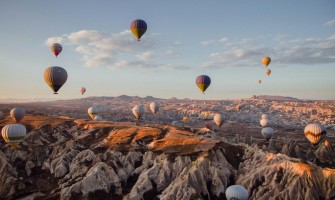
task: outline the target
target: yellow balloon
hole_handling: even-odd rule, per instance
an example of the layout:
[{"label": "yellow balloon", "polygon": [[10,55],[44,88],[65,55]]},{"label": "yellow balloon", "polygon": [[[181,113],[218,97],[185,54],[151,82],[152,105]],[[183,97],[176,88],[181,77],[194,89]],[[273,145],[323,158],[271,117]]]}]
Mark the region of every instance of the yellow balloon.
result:
[{"label": "yellow balloon", "polygon": [[183,120],[184,123],[188,123],[189,122],[189,118],[188,117],[184,117]]}]

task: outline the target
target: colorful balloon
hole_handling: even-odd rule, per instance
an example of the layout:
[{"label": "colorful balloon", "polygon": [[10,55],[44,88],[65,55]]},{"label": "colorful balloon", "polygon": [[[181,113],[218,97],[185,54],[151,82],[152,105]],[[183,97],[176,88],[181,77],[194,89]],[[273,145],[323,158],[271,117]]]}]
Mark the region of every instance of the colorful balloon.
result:
[{"label": "colorful balloon", "polygon": [[242,107],[241,105],[237,105],[236,108],[237,111],[240,112]]},{"label": "colorful balloon", "polygon": [[94,120],[94,118],[98,115],[99,111],[99,109],[97,107],[93,106],[94,107],[90,107],[88,110],[88,113],[92,120]]},{"label": "colorful balloon", "polygon": [[224,115],[220,114],[216,114],[213,119],[214,123],[218,126],[221,127],[225,120],[225,119]]},{"label": "colorful balloon", "polygon": [[154,115],[159,111],[159,104],[156,102],[152,102],[150,105],[150,109]]},{"label": "colorful balloon", "polygon": [[265,73],[268,77],[271,73],[271,70],[269,69],[268,68],[265,72]]},{"label": "colorful balloon", "polygon": [[140,19],[135,19],[137,20],[133,20],[130,25],[130,29],[133,34],[137,39],[139,42],[140,40],[140,39],[144,33],[145,33],[147,29],[147,25],[145,21]]},{"label": "colorful balloon", "polygon": [[58,43],[54,43],[50,45],[50,49],[51,51],[56,57],[61,53],[62,49],[62,45]]},{"label": "colorful balloon", "polygon": [[306,137],[310,142],[311,144],[316,145],[320,142],[324,140],[326,136],[327,133],[325,127],[318,123],[314,123],[306,126],[304,130],[304,133]]},{"label": "colorful balloon", "polygon": [[61,67],[55,66],[51,66],[53,67],[49,67],[44,70],[44,79],[45,81],[50,87],[54,92],[54,94],[58,94],[58,91],[63,85],[66,81],[68,77],[68,75],[65,69]]},{"label": "colorful balloon", "polygon": [[80,89],[80,93],[83,95],[86,91],[86,88],[85,87],[81,87]]},{"label": "colorful balloon", "polygon": [[143,105],[138,106],[138,105],[132,108],[132,110],[133,114],[138,121],[142,116],[144,113],[144,109]]},{"label": "colorful balloon", "polygon": [[184,116],[183,121],[185,124],[189,122],[189,118],[188,117],[185,117]]},{"label": "colorful balloon", "polygon": [[271,60],[271,58],[269,57],[263,57],[262,60],[263,65],[266,67],[270,64]]},{"label": "colorful balloon", "polygon": [[26,130],[25,126],[24,126],[20,124],[9,124],[11,125],[7,125],[2,128],[2,136],[5,141],[6,142],[12,146],[14,146],[14,147],[23,140],[26,135]]},{"label": "colorful balloon", "polygon": [[266,140],[268,140],[272,138],[274,134],[274,130],[270,127],[266,127],[262,129],[261,132],[263,136]]},{"label": "colorful balloon", "polygon": [[240,185],[232,185],[228,187],[225,192],[226,198],[228,200],[247,200],[249,195],[248,191],[242,186]]},{"label": "colorful balloon", "polygon": [[10,111],[10,115],[17,123],[19,122],[24,118],[25,114],[25,110],[21,108],[15,108]]},{"label": "colorful balloon", "polygon": [[196,80],[196,84],[201,91],[203,94],[207,88],[208,88],[211,83],[211,80],[209,76],[205,75],[201,75],[197,77]]}]

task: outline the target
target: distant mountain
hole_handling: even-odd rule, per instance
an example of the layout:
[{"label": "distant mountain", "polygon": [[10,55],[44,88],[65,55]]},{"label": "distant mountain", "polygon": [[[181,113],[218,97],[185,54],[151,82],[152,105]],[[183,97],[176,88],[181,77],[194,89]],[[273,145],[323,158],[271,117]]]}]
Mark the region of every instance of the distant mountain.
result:
[{"label": "distant mountain", "polygon": [[279,96],[265,95],[261,95],[257,97],[260,99],[268,100],[281,101],[300,101],[302,100],[295,98],[291,97]]}]

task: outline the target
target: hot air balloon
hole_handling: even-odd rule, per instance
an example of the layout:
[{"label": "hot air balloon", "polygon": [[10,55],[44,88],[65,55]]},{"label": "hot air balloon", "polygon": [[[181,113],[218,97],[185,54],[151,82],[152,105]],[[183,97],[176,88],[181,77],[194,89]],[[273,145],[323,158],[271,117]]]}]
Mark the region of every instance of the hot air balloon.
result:
[{"label": "hot air balloon", "polygon": [[2,119],[3,115],[3,114],[0,110],[0,119]]},{"label": "hot air balloon", "polygon": [[221,127],[224,122],[225,118],[224,115],[220,114],[215,114],[214,118],[213,119],[214,123],[218,126]]},{"label": "hot air balloon", "polygon": [[2,129],[2,136],[5,141],[12,146],[14,146],[15,147],[18,143],[22,141],[26,135],[26,130],[25,126],[24,126],[20,124],[11,124],[4,126]]},{"label": "hot air balloon", "polygon": [[131,31],[137,39],[139,42],[140,40],[140,39],[144,33],[145,33],[147,29],[147,25],[145,21],[140,19],[135,19],[137,20],[133,20],[130,25],[130,29]]},{"label": "hot air balloon", "polygon": [[94,107],[90,107],[88,110],[88,113],[92,120],[94,120],[94,119],[97,115],[99,113],[99,109],[97,107],[93,106]]},{"label": "hot air balloon", "polygon": [[15,108],[10,111],[10,115],[17,123],[19,122],[24,118],[25,114],[25,110],[21,108]]},{"label": "hot air balloon", "polygon": [[62,49],[62,45],[58,43],[53,43],[52,45],[51,43],[50,49],[51,51],[56,57],[61,53]]},{"label": "hot air balloon", "polygon": [[103,120],[101,116],[97,115],[94,117],[94,121],[102,121]]},{"label": "hot air balloon", "polygon": [[236,108],[237,111],[240,112],[242,107],[241,105],[237,105]]},{"label": "hot air balloon", "polygon": [[260,125],[263,127],[267,127],[269,123],[269,120],[267,119],[261,119],[260,121]]},{"label": "hot air balloon", "polygon": [[268,77],[271,73],[271,70],[269,69],[268,68],[265,72],[265,73]]},{"label": "hot air balloon", "polygon": [[152,102],[150,105],[150,109],[154,115],[155,114],[159,111],[159,104],[156,102]]},{"label": "hot air balloon", "polygon": [[83,95],[86,91],[86,88],[85,87],[81,87],[80,89],[80,93]]},{"label": "hot air balloon", "polygon": [[268,140],[272,138],[274,134],[274,130],[270,127],[266,127],[262,129],[261,132],[263,136],[266,140]]},{"label": "hot air balloon", "polygon": [[262,114],[262,119],[268,119],[268,115],[266,114]]},{"label": "hot air balloon", "polygon": [[55,66],[51,66],[53,67],[49,67],[44,70],[44,78],[45,82],[49,85],[54,92],[54,94],[58,94],[57,92],[63,85],[66,82],[68,75],[65,69],[61,67]]},{"label": "hot air balloon", "polygon": [[266,67],[270,64],[271,60],[271,58],[269,57],[263,57],[262,60],[263,65]]},{"label": "hot air balloon", "polygon": [[258,80],[258,84],[261,84],[261,80]]},{"label": "hot air balloon", "polygon": [[201,75],[197,77],[196,80],[196,85],[198,86],[202,93],[204,93],[204,91],[208,88],[211,83],[211,80],[209,76],[205,75]]},{"label": "hot air balloon", "polygon": [[184,116],[183,121],[185,124],[189,122],[189,118],[188,117],[185,117]]},{"label": "hot air balloon", "polygon": [[138,106],[138,105],[132,108],[132,110],[133,114],[138,121],[142,116],[144,113],[144,109],[143,105]]},{"label": "hot air balloon", "polygon": [[242,186],[240,185],[232,185],[228,187],[225,192],[226,198],[228,200],[247,200],[249,195],[248,191]]},{"label": "hot air balloon", "polygon": [[205,128],[210,129],[208,130],[212,130],[212,124],[210,122],[206,122],[205,124]]},{"label": "hot air balloon", "polygon": [[324,140],[326,136],[326,130],[321,124],[317,123],[313,123],[306,126],[304,130],[304,133],[306,137],[310,142],[311,144],[316,145],[320,142]]},{"label": "hot air balloon", "polygon": [[206,120],[209,116],[209,113],[207,112],[206,113],[205,111],[204,116]]}]

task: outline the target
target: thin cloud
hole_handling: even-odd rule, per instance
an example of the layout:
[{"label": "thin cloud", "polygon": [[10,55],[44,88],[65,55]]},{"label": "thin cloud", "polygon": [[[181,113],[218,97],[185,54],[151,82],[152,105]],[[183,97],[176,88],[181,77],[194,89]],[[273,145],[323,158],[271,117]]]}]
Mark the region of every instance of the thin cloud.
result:
[{"label": "thin cloud", "polygon": [[326,26],[331,26],[335,25],[335,19],[331,19],[333,20],[330,20],[326,22],[325,23]]}]

